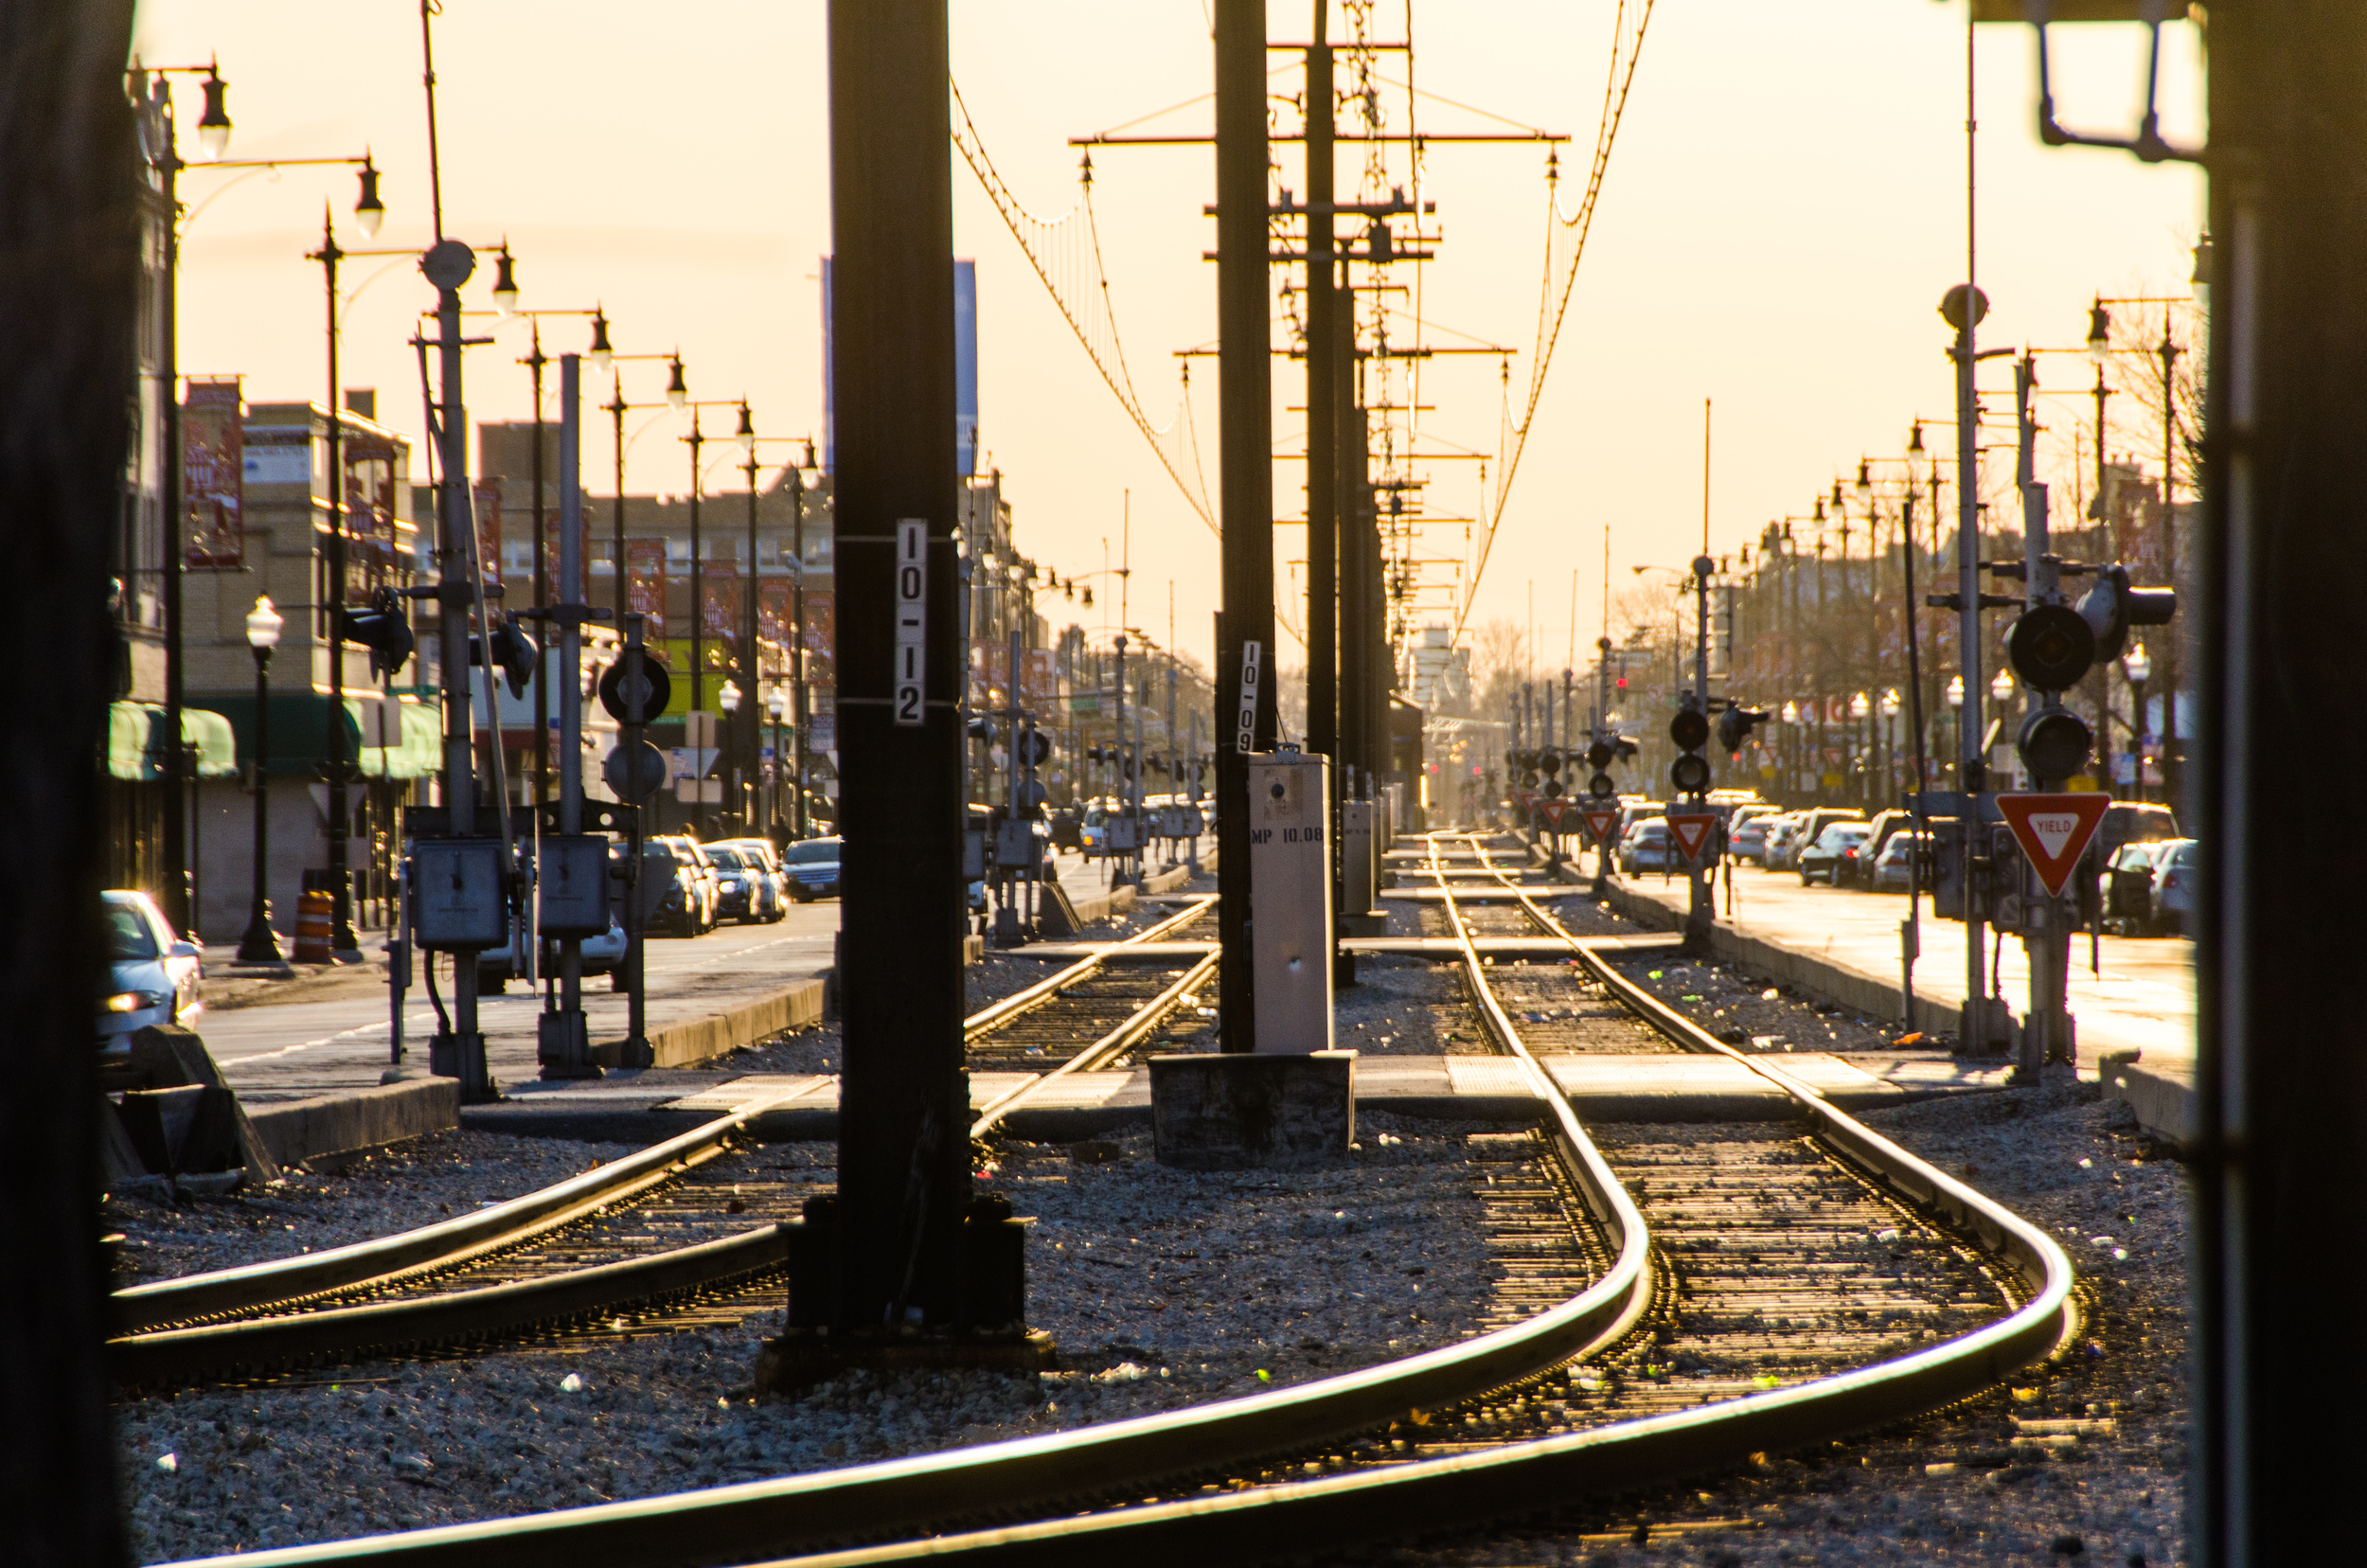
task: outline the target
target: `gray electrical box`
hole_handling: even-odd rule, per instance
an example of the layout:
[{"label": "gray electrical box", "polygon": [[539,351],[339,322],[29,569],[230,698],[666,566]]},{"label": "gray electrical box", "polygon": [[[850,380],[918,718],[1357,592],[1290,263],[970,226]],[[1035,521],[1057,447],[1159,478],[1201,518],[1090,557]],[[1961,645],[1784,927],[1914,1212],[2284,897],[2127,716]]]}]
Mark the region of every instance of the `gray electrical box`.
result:
[{"label": "gray electrical box", "polygon": [[540,934],[551,937],[587,937],[604,935],[609,927],[608,841],[597,834],[543,836],[539,842],[538,914]]},{"label": "gray electrical box", "polygon": [[1029,868],[1033,859],[1034,842],[1033,824],[1024,820],[1004,820],[996,827],[995,864],[999,869],[1015,870]]},{"label": "gray electrical box", "polygon": [[1255,1032],[1258,1054],[1304,1054],[1333,1049],[1333,969],[1330,948],[1332,870],[1328,827],[1327,758],[1286,747],[1248,757]]},{"label": "gray electrical box", "polygon": [[1342,895],[1341,914],[1357,917],[1368,913],[1373,906],[1376,889],[1373,821],[1374,810],[1371,802],[1351,800],[1341,803],[1340,883]]},{"label": "gray electrical box", "polygon": [[509,934],[504,884],[506,845],[499,839],[421,839],[415,843],[411,882],[414,928],[421,948],[450,952],[482,951],[506,945]]},{"label": "gray electrical box", "polygon": [[1105,817],[1103,849],[1105,853],[1131,853],[1144,847],[1143,821],[1133,814],[1130,807],[1120,813],[1112,813]]}]

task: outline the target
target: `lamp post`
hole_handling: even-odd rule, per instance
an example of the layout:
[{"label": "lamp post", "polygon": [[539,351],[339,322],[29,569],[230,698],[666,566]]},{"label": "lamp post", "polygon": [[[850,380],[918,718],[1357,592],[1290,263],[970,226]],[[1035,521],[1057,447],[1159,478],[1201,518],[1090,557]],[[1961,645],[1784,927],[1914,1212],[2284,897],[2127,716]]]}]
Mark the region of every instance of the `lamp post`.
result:
[{"label": "lamp post", "polygon": [[781,788],[786,769],[783,728],[789,706],[789,697],[784,687],[776,685],[767,700],[767,708],[773,721],[774,734],[774,760],[768,834],[778,834],[782,814],[780,807]]},{"label": "lamp post", "polygon": [[1871,727],[1867,722],[1873,708],[1867,693],[1861,690],[1851,695],[1847,710],[1850,718],[1858,727],[1853,739],[1857,751],[1855,773],[1859,775],[1860,794],[1869,808],[1873,803],[1874,790],[1872,765],[1873,744]]},{"label": "lamp post", "polygon": [[171,75],[202,76],[205,106],[199,125],[200,152],[210,162],[225,151],[232,127],[225,106],[226,87],[214,62],[203,66],[134,66],[131,73],[133,96],[144,97],[147,108],[140,120],[145,154],[156,173],[165,215],[159,323],[163,418],[162,490],[163,551],[161,591],[165,646],[166,721],[169,739],[163,758],[163,793],[167,801],[162,836],[164,914],[176,930],[191,930],[190,861],[187,840],[187,768],[182,729],[185,693],[182,620],[182,579],[186,554],[183,433],[177,356],[178,174],[190,166],[181,159],[170,93]]},{"label": "lamp post", "polygon": [[[725,722],[719,728],[726,736],[734,735],[736,716],[741,704],[742,691],[730,677],[726,676],[719,691],[719,702]],[[732,807],[745,815],[740,775],[743,770],[739,760],[736,756],[737,747],[721,748],[721,756],[729,760],[725,775],[730,783],[730,798]]]},{"label": "lamp post", "polygon": [[256,745],[253,778],[254,814],[253,882],[250,919],[236,954],[241,963],[278,964],[285,960],[271,924],[268,887],[269,829],[268,808],[269,733],[268,728],[268,668],[284,623],[268,596],[258,597],[245,621],[245,633],[256,665]]},{"label": "lamp post", "polygon": [[1902,706],[1901,696],[1897,688],[1886,688],[1878,703],[1881,722],[1880,732],[1883,771],[1884,800],[1888,800],[1896,784],[1895,750],[1893,739],[1895,722]]},{"label": "lamp post", "polygon": [[2140,802],[2145,800],[2145,761],[2150,719],[2145,688],[2152,673],[2152,661],[2141,643],[2132,646],[2122,661],[2125,674],[2131,687],[2132,721],[2130,725],[2132,757],[2132,797]]},{"label": "lamp post", "polygon": [[[1966,696],[1966,687],[1962,673],[1950,676],[1945,689],[1945,698],[1950,712],[1951,729],[1955,737],[1960,739],[1963,721],[1962,712]],[[1961,743],[1955,748],[1961,757],[1963,750]]]}]

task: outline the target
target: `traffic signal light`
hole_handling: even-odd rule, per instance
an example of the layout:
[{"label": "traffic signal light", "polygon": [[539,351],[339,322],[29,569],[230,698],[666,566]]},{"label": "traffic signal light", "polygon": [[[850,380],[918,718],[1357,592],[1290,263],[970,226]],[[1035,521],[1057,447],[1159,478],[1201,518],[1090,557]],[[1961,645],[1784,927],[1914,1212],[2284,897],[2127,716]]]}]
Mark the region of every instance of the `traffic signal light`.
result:
[{"label": "traffic signal light", "polygon": [[1032,731],[1028,739],[1029,760],[1036,765],[1041,765],[1050,757],[1054,749],[1054,742],[1051,736],[1041,730]]},{"label": "traffic signal light", "polygon": [[2095,657],[2108,660],[2120,657],[2130,627],[2168,624],[2176,609],[2176,591],[2171,588],[2131,586],[2127,566],[2116,563],[2098,572],[2096,582],[2078,602],[2075,610],[2093,633]]},{"label": "traffic signal light", "polygon": [[1739,752],[1753,727],[1768,721],[1771,715],[1765,710],[1753,710],[1731,705],[1720,715],[1717,728],[1721,749],[1729,754]]},{"label": "traffic signal light", "polygon": [[2029,688],[2043,692],[2060,692],[2071,688],[2091,668],[2097,654],[2097,637],[2090,623],[2079,612],[2059,604],[2030,605],[2006,632],[2006,654],[2017,674]]},{"label": "traffic signal light", "polygon": [[[533,639],[511,621],[505,619],[492,628],[489,638],[492,667],[501,670],[513,698],[522,698],[540,660],[541,650]],[[486,637],[471,638],[469,662],[473,667],[486,666]]]},{"label": "traffic signal light", "polygon": [[2092,748],[2092,735],[2086,722],[2061,705],[2052,704],[2026,716],[2017,739],[2017,750],[2026,771],[2037,780],[2056,785],[2080,773],[2086,767]]},{"label": "traffic signal light", "polygon": [[1699,753],[1709,739],[1710,727],[1706,716],[1697,708],[1688,706],[1680,709],[1671,719],[1668,734],[1682,753],[1671,766],[1670,777],[1675,789],[1685,793],[1701,793],[1709,788],[1711,775],[1708,763]]},{"label": "traffic signal light", "polygon": [[416,638],[400,600],[391,589],[381,587],[373,596],[368,609],[339,608],[336,616],[336,634],[339,640],[370,650],[369,665],[373,675],[384,677],[399,672],[416,650]]}]

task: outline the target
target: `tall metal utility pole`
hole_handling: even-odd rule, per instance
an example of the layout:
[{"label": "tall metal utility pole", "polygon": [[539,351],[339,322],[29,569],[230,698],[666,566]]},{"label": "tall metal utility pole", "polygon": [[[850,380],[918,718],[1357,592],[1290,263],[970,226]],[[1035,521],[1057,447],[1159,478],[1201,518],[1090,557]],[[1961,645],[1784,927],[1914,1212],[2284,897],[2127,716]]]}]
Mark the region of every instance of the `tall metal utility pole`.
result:
[{"label": "tall metal utility pole", "polygon": [[1984,859],[1990,830],[1979,803],[1988,785],[1982,750],[1984,681],[1982,677],[1981,578],[1978,488],[1977,323],[1986,311],[1985,297],[1970,283],[1949,291],[1942,312],[1957,331],[1951,352],[1956,376],[1958,494],[1957,576],[1959,674],[1964,686],[1958,726],[1959,781],[1963,807],[1957,819],[1964,881],[1967,971],[1959,1038],[1966,1049],[1983,1050],[1988,1039],[1986,1000],[1988,992],[1981,905],[1973,896],[1976,860]]},{"label": "tall metal utility pole", "polygon": [[2367,1281],[2367,1209],[2356,1176],[2359,1108],[2367,1094],[2367,1031],[2356,993],[2340,980],[2357,963],[2347,920],[2328,918],[2323,894],[2358,859],[2339,828],[2328,830],[2323,854],[2294,852],[2298,784],[2316,821],[2344,824],[2367,783],[2367,744],[2343,717],[2367,677],[2355,607],[2367,552],[2357,511],[2358,455],[2367,435],[2357,367],[2367,330],[2367,208],[2356,199],[2356,150],[2367,141],[2358,62],[2367,58],[2367,9],[2343,0],[2236,0],[2212,7],[2208,94],[2211,339],[2199,545],[2191,576],[2200,595],[2199,745],[2180,815],[2199,836],[2204,895],[2198,902],[2198,1131],[2193,1149],[2195,1327],[2193,1552],[2201,1568],[2261,1568],[2323,1556],[2355,1514],[2356,1477],[2367,1463],[2367,1430],[2310,1417],[2367,1385],[2355,1306]]},{"label": "tall metal utility pole", "polygon": [[1254,996],[1249,931],[1252,897],[1247,794],[1247,753],[1272,749],[1276,732],[1272,536],[1265,0],[1214,0],[1220,420],[1220,490],[1222,615],[1217,658],[1220,1011],[1223,1050],[1242,1053],[1255,1050]]},{"label": "tall metal utility pole", "polygon": [[845,882],[840,966],[845,1028],[832,1324],[842,1331],[953,1327],[963,1307],[964,1226],[971,1209],[963,1045],[965,916],[962,697],[967,673],[958,618],[952,211],[945,0],[872,0],[829,8],[833,366],[840,613],[837,621]]},{"label": "tall metal utility pole", "polygon": [[[1307,750],[1336,758],[1339,745],[1339,540],[1338,437],[1335,400],[1339,296],[1335,289],[1333,59],[1326,35],[1330,0],[1313,0],[1311,41],[1307,52],[1305,83],[1306,229],[1306,339],[1308,613]],[[1336,793],[1345,771],[1336,766],[1330,771]]]},{"label": "tall metal utility pole", "polygon": [[326,728],[329,750],[327,772],[327,846],[332,904],[331,952],[341,960],[360,960],[359,937],[352,921],[352,892],[348,863],[348,757],[345,731],[343,613],[347,600],[346,543],[347,520],[339,378],[338,263],[347,254],[336,244],[332,223],[325,205],[322,247],[307,258],[319,260],[324,267],[327,318],[327,446],[329,529],[324,554],[327,602],[319,622],[329,650],[329,714]]}]

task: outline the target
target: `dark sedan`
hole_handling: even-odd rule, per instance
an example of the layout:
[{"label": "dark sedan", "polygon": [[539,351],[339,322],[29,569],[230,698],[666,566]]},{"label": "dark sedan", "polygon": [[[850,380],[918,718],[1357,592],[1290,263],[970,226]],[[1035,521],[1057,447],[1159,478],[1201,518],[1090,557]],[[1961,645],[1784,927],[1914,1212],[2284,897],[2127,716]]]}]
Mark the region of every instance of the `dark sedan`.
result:
[{"label": "dark sedan", "polygon": [[836,836],[792,843],[782,855],[783,868],[790,880],[791,898],[796,902],[806,902],[821,897],[836,897],[840,892],[840,856],[843,840]]}]

